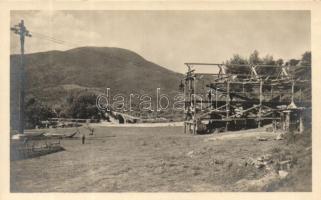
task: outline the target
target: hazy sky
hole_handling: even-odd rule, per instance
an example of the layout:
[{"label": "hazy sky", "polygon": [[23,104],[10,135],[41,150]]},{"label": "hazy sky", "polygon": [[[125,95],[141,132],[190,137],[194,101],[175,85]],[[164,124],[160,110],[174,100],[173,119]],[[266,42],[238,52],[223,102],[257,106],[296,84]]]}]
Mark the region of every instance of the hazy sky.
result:
[{"label": "hazy sky", "polygon": [[[310,50],[310,11],[304,11],[53,11],[12,11],[11,16],[11,25],[17,24],[21,19],[25,19],[25,24],[34,36],[26,40],[26,53],[53,50],[64,50],[80,46],[100,46],[125,48],[136,52],[148,60],[178,72],[185,72],[186,68],[182,63],[187,62],[211,62],[220,63],[228,59],[234,54],[239,54],[246,57],[257,48],[261,56],[271,54],[275,58],[300,58],[305,51]],[[19,37],[11,32],[11,53],[19,53]],[[64,41],[64,45],[59,44],[46,40],[47,36]]]}]

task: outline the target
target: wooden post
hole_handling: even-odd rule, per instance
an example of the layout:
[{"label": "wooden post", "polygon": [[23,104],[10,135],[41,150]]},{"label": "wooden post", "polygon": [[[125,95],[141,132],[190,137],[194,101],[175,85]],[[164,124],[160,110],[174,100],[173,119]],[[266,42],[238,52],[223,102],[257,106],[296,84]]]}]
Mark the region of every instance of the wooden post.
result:
[{"label": "wooden post", "polygon": [[277,132],[276,131],[277,126],[276,128],[275,112],[274,111],[272,115],[273,119],[272,123],[273,133]]},{"label": "wooden post", "polygon": [[291,111],[287,112],[285,114],[285,131],[290,131],[290,117],[291,113],[290,115]]},{"label": "wooden post", "polygon": [[261,120],[262,110],[263,94],[263,82],[261,78],[260,83],[259,98],[259,106],[258,121],[259,119],[258,124],[259,129],[261,126]]},{"label": "wooden post", "polygon": [[243,85],[242,91],[244,95],[245,93],[245,89],[244,85],[245,85],[243,81],[242,87]]},{"label": "wooden post", "polygon": [[215,109],[217,109],[218,103],[217,105],[218,98],[217,94],[218,96],[217,89],[215,89],[215,101],[216,101],[215,105]]},{"label": "wooden post", "polygon": [[193,125],[193,134],[196,134],[196,122],[194,120]]},{"label": "wooden post", "polygon": [[299,132],[302,133],[304,132],[304,123],[302,114],[302,110],[301,109],[300,115],[300,119]]},{"label": "wooden post", "polygon": [[192,109],[193,113],[193,134],[197,133],[196,132],[195,128],[196,129],[195,125],[196,127],[196,102],[197,104],[196,99],[196,78],[197,77],[193,78],[193,87],[192,85],[193,89],[192,91],[193,95],[192,93],[193,97],[192,96],[193,100],[193,105]]},{"label": "wooden post", "polygon": [[21,22],[13,27],[11,27],[11,31],[12,31],[20,36],[20,49],[21,51],[20,60],[19,83],[20,89],[19,87],[20,92],[19,101],[19,125],[18,129],[20,134],[24,134],[25,114],[25,106],[24,108],[25,101],[24,103],[25,97],[25,82],[26,78],[24,56],[24,49],[25,37],[31,37],[31,35],[24,24],[24,20],[21,20]]},{"label": "wooden post", "polygon": [[[227,84],[226,97],[226,118],[227,120],[229,119],[230,103],[230,84],[229,80],[227,80]],[[230,121],[226,121],[226,124],[225,131],[228,131],[229,122]]]},{"label": "wooden post", "polygon": [[292,80],[292,84],[291,97],[291,103],[294,103],[294,88],[295,84],[294,80]]}]

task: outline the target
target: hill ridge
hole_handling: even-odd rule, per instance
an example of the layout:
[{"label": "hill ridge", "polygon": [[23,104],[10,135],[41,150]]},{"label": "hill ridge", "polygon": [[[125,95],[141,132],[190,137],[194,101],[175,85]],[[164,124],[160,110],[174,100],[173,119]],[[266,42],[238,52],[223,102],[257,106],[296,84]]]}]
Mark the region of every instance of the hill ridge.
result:
[{"label": "hill ridge", "polygon": [[[174,92],[178,90],[178,85],[183,75],[166,68],[147,60],[135,52],[127,49],[116,47],[99,47],[87,46],[61,51],[54,50],[50,51],[26,54],[25,57],[27,80],[26,88],[29,93],[45,101],[56,102],[61,100],[61,96],[66,91],[61,91],[59,95],[51,94],[48,93],[48,88],[60,88],[57,86],[72,85],[77,85],[86,88],[99,88],[104,89],[109,88],[116,92],[127,94],[133,91],[145,93],[154,93],[156,88],[160,88],[165,92]],[[17,85],[20,56],[16,54],[10,56],[10,64],[11,68],[10,73],[11,78],[12,94],[17,91]],[[18,96],[11,95],[13,98]]]}]

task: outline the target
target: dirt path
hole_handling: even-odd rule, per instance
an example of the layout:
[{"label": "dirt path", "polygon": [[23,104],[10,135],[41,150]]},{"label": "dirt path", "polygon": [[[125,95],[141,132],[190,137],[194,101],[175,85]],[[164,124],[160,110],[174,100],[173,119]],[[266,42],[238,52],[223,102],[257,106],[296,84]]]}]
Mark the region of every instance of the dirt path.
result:
[{"label": "dirt path", "polygon": [[264,138],[272,140],[275,139],[278,133],[271,132],[267,132],[263,126],[262,128],[245,130],[237,131],[233,131],[219,134],[215,134],[209,135],[209,136],[205,141],[225,140],[234,139],[243,139],[256,137],[257,138]]},{"label": "dirt path", "polygon": [[122,124],[116,123],[104,122],[100,122],[102,123],[92,124],[92,126],[101,127],[179,127],[184,126],[184,122],[173,122],[155,123],[136,123],[130,124],[132,123]]}]

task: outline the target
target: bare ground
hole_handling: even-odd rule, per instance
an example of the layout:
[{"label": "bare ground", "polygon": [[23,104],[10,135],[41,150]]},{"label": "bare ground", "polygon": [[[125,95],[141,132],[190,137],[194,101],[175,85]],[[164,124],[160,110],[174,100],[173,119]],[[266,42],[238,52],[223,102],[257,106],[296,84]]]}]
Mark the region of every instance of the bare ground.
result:
[{"label": "bare ground", "polygon": [[[274,140],[275,134],[265,132],[261,129],[250,130],[208,135],[192,135],[183,133],[183,127],[96,127],[94,136],[87,135],[86,145],[82,145],[79,138],[61,141],[65,151],[31,159],[11,161],[11,192],[18,192],[208,192],[231,191],[311,191],[311,151],[305,149],[307,145],[288,144],[285,140],[278,141]],[[295,155],[297,161],[287,178],[280,180],[265,169],[258,169],[245,163],[249,157],[257,157],[271,152],[274,157],[283,155]],[[267,141],[257,141],[258,136],[267,138]],[[81,132],[87,133],[88,130],[81,128]]]}]

